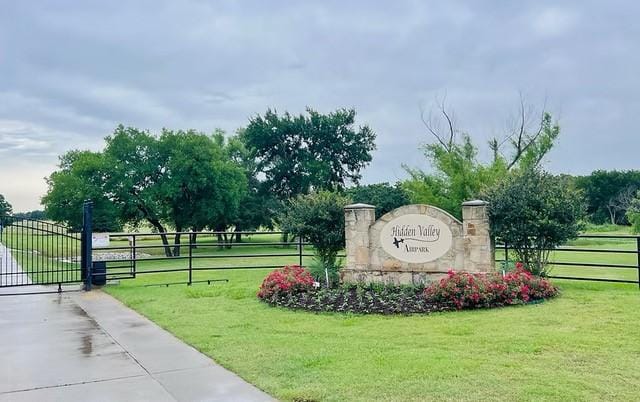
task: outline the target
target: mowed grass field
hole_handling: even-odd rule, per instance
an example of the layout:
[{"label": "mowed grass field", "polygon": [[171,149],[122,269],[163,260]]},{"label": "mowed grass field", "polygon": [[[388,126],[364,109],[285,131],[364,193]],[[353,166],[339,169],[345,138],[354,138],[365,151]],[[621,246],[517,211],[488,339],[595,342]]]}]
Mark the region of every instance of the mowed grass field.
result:
[{"label": "mowed grass field", "polygon": [[[560,297],[540,304],[506,308],[407,316],[362,315],[296,312],[268,306],[256,299],[257,290],[268,269],[194,271],[194,280],[225,279],[229,281],[206,284],[159,286],[148,285],[186,281],[186,272],[139,274],[136,279],[105,287],[106,291],[234,372],[279,399],[291,401],[360,401],[381,400],[402,401],[443,400],[483,401],[488,400],[636,400],[640,390],[640,292],[637,285],[554,280],[563,292]],[[223,250],[204,245],[195,250],[196,255],[222,257],[196,259],[197,267],[297,263],[297,257],[287,256],[227,258],[232,254],[269,254],[296,253],[295,248],[244,246]],[[554,259],[635,263],[636,254],[555,252]],[[636,270],[554,267],[553,274],[585,276],[598,273],[610,277],[636,278]],[[184,267],[186,260],[138,262],[137,272]],[[573,243],[582,247],[610,249],[631,247],[627,242],[581,239]],[[270,239],[255,237],[248,242],[262,243]]]}]

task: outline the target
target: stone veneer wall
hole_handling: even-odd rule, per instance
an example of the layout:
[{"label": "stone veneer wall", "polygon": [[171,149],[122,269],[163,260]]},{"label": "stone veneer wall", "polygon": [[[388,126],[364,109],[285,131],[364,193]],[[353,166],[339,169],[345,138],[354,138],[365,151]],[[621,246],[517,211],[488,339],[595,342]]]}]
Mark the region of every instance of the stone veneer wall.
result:
[{"label": "stone veneer wall", "polygon": [[[375,222],[375,207],[367,204],[353,204],[345,207],[346,265],[341,271],[342,282],[378,282],[400,284],[419,284],[439,279],[450,269],[472,272],[487,272],[495,268],[493,243],[489,232],[488,203],[478,200],[462,203],[463,223],[445,211],[432,206],[420,204],[403,206],[386,214]],[[398,260],[386,253],[380,244],[380,232],[386,223],[396,218],[408,214],[418,214],[430,216],[444,222],[453,234],[452,246],[446,254],[437,260],[424,263],[411,263]]]}]

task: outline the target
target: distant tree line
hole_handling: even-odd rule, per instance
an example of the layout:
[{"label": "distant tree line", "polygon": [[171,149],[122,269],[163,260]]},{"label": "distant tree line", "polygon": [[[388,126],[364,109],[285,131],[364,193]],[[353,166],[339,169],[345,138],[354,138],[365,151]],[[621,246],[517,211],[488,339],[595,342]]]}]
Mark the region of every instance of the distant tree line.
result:
[{"label": "distant tree line", "polygon": [[599,224],[607,223],[628,225],[629,221],[626,214],[640,187],[640,171],[635,170],[623,171],[611,170],[613,171],[597,170],[588,175],[575,177],[575,186],[583,192],[586,204],[586,211],[589,219],[592,223]]},{"label": "distant tree line", "polygon": [[48,219],[44,210],[32,210],[34,211],[21,212],[17,212],[13,214],[14,217],[22,219],[27,219],[44,221]]},{"label": "distant tree line", "polygon": [[25,219],[42,220],[46,220],[46,216],[45,211],[41,210],[36,210],[24,212],[18,212],[14,213],[12,205],[9,202],[4,196],[5,195],[0,194],[0,217],[5,216],[11,216],[16,218]]}]

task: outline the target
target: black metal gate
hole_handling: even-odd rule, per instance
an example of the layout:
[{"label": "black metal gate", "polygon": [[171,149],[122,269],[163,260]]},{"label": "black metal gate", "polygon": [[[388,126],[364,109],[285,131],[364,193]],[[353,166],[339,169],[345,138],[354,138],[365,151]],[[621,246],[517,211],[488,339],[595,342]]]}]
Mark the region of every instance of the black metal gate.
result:
[{"label": "black metal gate", "polygon": [[7,216],[0,219],[0,287],[73,283],[82,281],[81,268],[81,249],[80,234],[72,232],[67,227],[43,221],[18,218]]},{"label": "black metal gate", "polygon": [[[87,257],[86,249],[87,237],[86,231],[75,231],[66,226],[38,220],[22,218],[11,216],[0,216],[0,288],[36,285],[57,285],[60,291],[63,284],[78,283],[83,282],[87,276],[84,267],[88,266],[86,261]],[[89,209],[89,219],[91,206],[88,202],[85,206],[85,217]]]}]

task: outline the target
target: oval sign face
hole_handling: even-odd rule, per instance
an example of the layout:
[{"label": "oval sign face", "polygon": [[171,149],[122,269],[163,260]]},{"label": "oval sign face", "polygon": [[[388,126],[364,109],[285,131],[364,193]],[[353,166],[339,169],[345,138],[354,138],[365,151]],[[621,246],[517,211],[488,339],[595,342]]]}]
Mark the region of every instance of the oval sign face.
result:
[{"label": "oval sign face", "polygon": [[445,255],[450,249],[452,245],[452,232],[446,224],[439,220],[426,215],[408,214],[396,218],[387,223],[380,232],[380,243],[386,253],[399,260],[412,263],[422,263],[435,260]]}]

